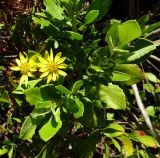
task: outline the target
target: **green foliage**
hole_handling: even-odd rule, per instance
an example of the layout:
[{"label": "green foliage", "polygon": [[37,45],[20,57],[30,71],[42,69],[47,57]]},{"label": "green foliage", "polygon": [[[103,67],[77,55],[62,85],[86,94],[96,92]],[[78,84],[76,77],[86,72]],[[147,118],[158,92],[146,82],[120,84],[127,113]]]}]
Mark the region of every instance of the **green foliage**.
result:
[{"label": "green foliage", "polygon": [[[156,87],[159,83],[159,77],[148,71],[145,74],[139,65],[145,62],[156,49],[156,44],[145,37],[159,27],[159,22],[149,26],[145,27],[149,17],[145,15],[138,20],[129,20],[124,22],[114,19],[108,20],[102,30],[97,27],[106,16],[111,4],[111,0],[95,0],[91,2],[85,8],[86,2],[83,0],[44,0],[39,13],[36,9],[31,13],[32,19],[31,23],[34,27],[32,34],[34,40],[37,44],[34,51],[29,50],[27,62],[33,57],[36,70],[32,80],[30,77],[28,65],[24,68],[27,72],[22,71],[22,65],[25,61],[25,58],[20,65],[20,61],[16,59],[22,75],[27,74],[27,85],[22,84],[16,85],[19,81],[19,74],[11,72],[8,76],[9,85],[0,86],[0,105],[3,114],[7,110],[5,117],[6,124],[0,125],[0,133],[4,135],[0,149],[0,155],[7,155],[12,158],[14,154],[25,155],[28,157],[45,158],[54,157],[93,157],[97,156],[106,158],[111,156],[118,157],[149,157],[150,149],[158,150],[159,145],[155,138],[148,133],[146,126],[142,127],[144,121],[136,107],[131,86],[138,83],[142,85],[142,89],[141,94],[143,101],[147,101],[147,97],[155,93],[158,97],[160,90]],[[147,105],[146,110],[156,124],[160,123],[155,118],[155,114],[160,112],[158,105]],[[13,134],[14,136],[13,142],[6,140]],[[54,54],[47,55],[46,50],[50,50]],[[46,83],[45,77],[50,79],[50,84]],[[14,86],[14,90],[9,90],[9,86]],[[65,57],[61,57],[60,53],[56,52],[61,52]],[[61,63],[66,59],[66,64]],[[66,69],[62,71],[58,68]],[[157,132],[159,130],[157,124]]]}]

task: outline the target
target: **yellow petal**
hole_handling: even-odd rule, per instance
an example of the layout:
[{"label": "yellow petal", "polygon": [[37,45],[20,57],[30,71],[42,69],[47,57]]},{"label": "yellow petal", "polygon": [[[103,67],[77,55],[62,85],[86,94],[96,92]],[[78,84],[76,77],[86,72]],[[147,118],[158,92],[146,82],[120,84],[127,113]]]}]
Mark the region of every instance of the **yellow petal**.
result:
[{"label": "yellow petal", "polygon": [[26,53],[26,59],[25,57],[21,52],[19,56],[20,58],[20,60],[22,63],[27,62],[28,58]]},{"label": "yellow petal", "polygon": [[60,58],[62,53],[60,52],[56,54],[54,61],[57,62],[58,62]]},{"label": "yellow petal", "polygon": [[16,66],[10,67],[10,69],[14,71],[19,71],[20,69],[20,67]]},{"label": "yellow petal", "polygon": [[64,69],[68,67],[68,65],[66,64],[61,64],[56,66],[58,67],[56,68],[60,69]]},{"label": "yellow petal", "polygon": [[54,73],[53,72],[52,77],[53,81],[56,81],[56,74]]},{"label": "yellow petal", "polygon": [[22,65],[21,64],[21,61],[18,59],[15,60],[18,66]]},{"label": "yellow petal", "polygon": [[32,72],[37,71],[37,69],[33,67],[28,70]]},{"label": "yellow petal", "polygon": [[50,52],[50,61],[53,61],[53,51],[51,47]]},{"label": "yellow petal", "polygon": [[40,68],[39,70],[40,72],[44,72],[48,71],[48,70],[47,66],[46,68]]},{"label": "yellow petal", "polygon": [[58,65],[62,63],[63,63],[66,58],[67,57],[63,57],[59,59],[56,63]]},{"label": "yellow petal", "polygon": [[35,63],[35,61],[37,56],[35,55],[33,56],[29,59],[29,63],[32,67]]},{"label": "yellow petal", "polygon": [[61,70],[58,70],[58,74],[62,75],[63,76],[67,76],[67,73]]},{"label": "yellow petal", "polygon": [[40,77],[41,78],[46,77],[49,73],[49,71],[42,73]]},{"label": "yellow petal", "polygon": [[25,80],[25,84],[28,80],[28,76],[25,74],[23,74],[20,79],[20,86]]},{"label": "yellow petal", "polygon": [[49,54],[47,50],[45,52],[45,58],[46,60],[49,56]]},{"label": "yellow petal", "polygon": [[34,77],[32,78],[36,77],[31,73],[29,72],[27,73],[29,77]]},{"label": "yellow petal", "polygon": [[39,67],[47,67],[47,65],[42,63],[36,63],[36,66]]},{"label": "yellow petal", "polygon": [[51,81],[52,77],[52,74],[50,73],[47,78],[47,84]]},{"label": "yellow petal", "polygon": [[39,55],[38,54],[38,58],[41,63],[46,64],[47,64],[47,61]]}]

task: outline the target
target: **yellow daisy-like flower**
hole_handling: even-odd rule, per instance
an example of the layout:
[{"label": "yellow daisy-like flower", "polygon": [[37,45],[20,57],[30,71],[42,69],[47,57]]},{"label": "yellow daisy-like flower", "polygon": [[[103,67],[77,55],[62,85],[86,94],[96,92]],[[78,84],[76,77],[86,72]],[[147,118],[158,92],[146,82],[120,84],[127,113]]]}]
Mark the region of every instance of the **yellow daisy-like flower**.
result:
[{"label": "yellow daisy-like flower", "polygon": [[35,56],[33,56],[29,59],[26,53],[24,51],[23,55],[22,53],[19,54],[19,58],[21,59],[16,59],[17,66],[14,66],[10,67],[10,69],[16,71],[20,71],[22,75],[20,79],[20,85],[24,82],[27,87],[28,79],[28,77],[35,77],[33,76],[35,75],[31,74],[37,70],[35,66]]},{"label": "yellow daisy-like flower", "polygon": [[41,74],[40,78],[48,77],[47,78],[47,82],[48,84],[51,80],[55,81],[59,78],[60,74],[61,76],[65,76],[67,75],[66,72],[65,72],[60,69],[64,69],[67,68],[68,65],[64,63],[64,62],[66,58],[67,57],[61,57],[62,53],[61,52],[57,53],[55,57],[53,56],[53,52],[51,48],[50,52],[50,56],[48,52],[49,51],[45,51],[45,58],[42,58],[39,54],[38,58],[40,62],[41,63],[37,63],[37,65],[40,69],[38,70],[43,73]]}]

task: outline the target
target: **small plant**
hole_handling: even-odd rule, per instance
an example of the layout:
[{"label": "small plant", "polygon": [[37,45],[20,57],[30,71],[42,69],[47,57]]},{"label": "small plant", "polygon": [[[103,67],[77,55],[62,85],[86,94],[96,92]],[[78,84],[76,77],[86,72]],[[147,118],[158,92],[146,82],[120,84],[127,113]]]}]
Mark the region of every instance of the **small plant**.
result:
[{"label": "small plant", "polygon": [[[97,154],[105,158],[110,157],[154,157],[150,150],[158,150],[159,145],[156,139],[144,124],[144,117],[139,114],[139,118],[136,117],[139,110],[135,111],[135,100],[133,94],[132,86],[138,83],[142,83],[147,92],[149,91],[145,83],[146,77],[150,80],[154,79],[153,74],[145,73],[141,69],[140,64],[145,63],[158,45],[145,37],[149,28],[145,29],[145,22],[141,21],[131,20],[124,22],[114,19],[106,21],[104,28],[100,29],[97,26],[107,13],[111,4],[111,0],[95,0],[90,3],[80,0],[43,0],[45,8],[40,12],[32,14],[34,29],[44,36],[42,41],[37,44],[35,52],[30,50],[26,53],[19,53],[19,59],[14,59],[17,65],[9,68],[14,71],[20,71],[21,75],[19,83],[12,92],[19,109],[21,119],[13,118],[9,118],[13,121],[14,119],[20,123],[23,121],[19,136],[15,138],[15,142],[18,140],[22,141],[21,144],[29,143],[28,147],[20,147],[25,155],[32,148],[33,151],[27,156],[36,158],[45,157],[95,157]],[[11,155],[18,150],[16,145],[12,142],[5,142],[4,140],[0,153],[2,155],[12,151]],[[40,38],[33,33],[35,43]],[[4,90],[5,98],[10,95]],[[17,73],[13,73],[9,76],[12,78]],[[145,102],[146,93],[142,93]],[[13,80],[11,84],[16,84]]]}]

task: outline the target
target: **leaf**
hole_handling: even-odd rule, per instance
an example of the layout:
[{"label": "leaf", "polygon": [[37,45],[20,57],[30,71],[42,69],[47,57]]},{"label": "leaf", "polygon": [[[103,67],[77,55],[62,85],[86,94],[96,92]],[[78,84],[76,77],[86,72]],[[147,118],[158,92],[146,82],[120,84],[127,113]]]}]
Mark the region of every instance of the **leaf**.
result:
[{"label": "leaf", "polygon": [[150,15],[146,14],[142,16],[138,19],[138,22],[142,30],[144,30],[147,22],[149,21],[149,16]]},{"label": "leaf", "polygon": [[146,134],[145,131],[141,130],[137,130],[135,131],[129,135],[130,137],[134,139],[134,140],[139,142],[149,147],[157,148],[158,146],[157,141],[156,141],[154,137],[153,139],[153,137]]},{"label": "leaf", "polygon": [[141,29],[139,25],[136,20],[130,20],[128,21],[127,21],[118,26],[118,31],[119,39],[121,46],[122,46],[141,36]]},{"label": "leaf", "polygon": [[79,80],[75,82],[72,88],[71,92],[72,94],[76,94],[78,90],[82,87],[84,83],[83,80]]},{"label": "leaf", "polygon": [[125,96],[122,89],[117,85],[114,85],[110,83],[109,84],[108,86],[100,85],[99,88],[97,88],[98,93],[99,97],[99,98],[102,102],[106,103],[106,108],[108,108],[123,110],[126,108]]},{"label": "leaf", "polygon": [[76,40],[80,41],[83,40],[83,35],[80,34],[76,32],[70,31],[64,31],[63,33],[65,37],[72,40]]},{"label": "leaf", "polygon": [[129,79],[131,80],[125,81],[122,82],[127,85],[132,85],[139,82],[140,81],[144,79],[144,75],[143,73],[138,66],[139,65],[131,64],[120,64],[115,67],[115,71],[121,73],[128,75],[132,78]]},{"label": "leaf", "polygon": [[0,149],[0,156],[4,155],[5,154],[8,152],[8,148],[7,145],[3,145]]},{"label": "leaf", "polygon": [[112,138],[111,138],[113,145],[117,148],[119,152],[121,151],[121,147],[117,140]]},{"label": "leaf", "polygon": [[144,32],[144,35],[146,35],[153,32],[154,31],[160,28],[160,22],[156,22],[158,23],[155,23],[147,27]]},{"label": "leaf", "polygon": [[111,4],[111,0],[94,0],[89,6],[88,12],[90,12],[92,10],[98,10],[99,12],[99,13],[98,17],[96,21],[100,20],[101,19],[105,16],[108,11]]},{"label": "leaf", "polygon": [[143,84],[144,89],[148,92],[151,93],[155,91],[155,88],[152,84],[148,83],[147,84]]},{"label": "leaf", "polygon": [[32,138],[32,137],[34,134],[37,127],[37,121],[34,119],[29,115],[25,120],[23,124],[22,125],[20,132],[19,138],[24,139],[22,140],[27,140],[31,138]]},{"label": "leaf", "polygon": [[73,113],[74,118],[77,118],[75,119],[82,117],[84,112],[84,107],[83,103],[78,99],[80,98],[76,98],[75,100],[79,108],[78,111],[79,112]]},{"label": "leaf", "polygon": [[123,146],[124,152],[126,156],[132,156],[134,151],[133,145],[131,140],[127,137],[126,136],[122,136],[120,137],[116,137],[122,142]]},{"label": "leaf", "polygon": [[62,122],[60,118],[60,109],[56,109],[58,110],[55,112],[55,115],[50,117],[49,121],[45,124],[43,126],[39,131],[39,134],[42,140],[46,141],[45,142],[52,138],[59,130],[61,128],[62,124]]},{"label": "leaf", "polygon": [[107,32],[105,39],[105,42],[106,40],[109,46],[110,51],[113,52],[113,48],[118,46],[119,42],[118,31],[118,26],[120,25],[120,21],[116,20],[112,20],[111,19],[110,24],[111,25]]},{"label": "leaf", "polygon": [[32,118],[37,118],[38,116],[42,116],[41,117],[51,112],[51,108],[49,107],[50,108],[46,108],[34,109],[31,114],[30,114]]},{"label": "leaf", "polygon": [[123,126],[120,125],[115,123],[110,124],[108,127],[107,125],[107,129],[106,127],[103,132],[104,132],[104,135],[110,138],[111,138],[123,135],[125,131],[123,127]]},{"label": "leaf", "polygon": [[111,74],[114,75],[112,77],[112,81],[127,81],[131,79],[131,76],[128,74],[121,72],[115,71]]},{"label": "leaf", "polygon": [[153,45],[148,46],[140,49],[131,53],[134,54],[130,56],[127,60],[127,61],[132,62],[130,61],[134,61],[146,55],[152,51],[156,49],[156,45],[153,44]]},{"label": "leaf", "polygon": [[90,66],[91,68],[92,69],[96,71],[97,72],[104,72],[104,70],[99,66]]},{"label": "leaf", "polygon": [[25,90],[24,93],[26,97],[27,102],[31,105],[35,105],[37,108],[40,104],[43,107],[46,103],[46,107],[52,105],[53,99],[54,96],[57,100],[59,96],[59,93],[57,89],[54,86],[48,85],[47,86],[41,87],[40,88],[36,87]]},{"label": "leaf", "polygon": [[97,18],[99,14],[99,11],[97,10],[92,10],[88,12],[84,20],[84,23],[85,25],[90,24],[94,22],[95,22],[95,21]]},{"label": "leaf", "polygon": [[62,93],[60,94],[65,94],[66,95],[70,94],[70,91],[65,87],[61,85],[57,85],[59,86],[55,86],[55,90],[56,89]]},{"label": "leaf", "polygon": [[160,81],[157,77],[157,76],[150,72],[146,72],[145,75],[146,78],[150,81],[154,83],[159,83]]},{"label": "leaf", "polygon": [[0,102],[9,103],[10,103],[9,95],[7,91],[4,87],[0,87]]},{"label": "leaf", "polygon": [[79,107],[77,103],[75,98],[72,96],[68,96],[65,101],[65,105],[70,112],[73,113],[77,113],[79,111]]},{"label": "leaf", "polygon": [[57,0],[44,0],[44,5],[46,6],[46,10],[52,17],[54,19],[60,20],[60,21],[64,19],[63,14],[63,10],[58,3]]},{"label": "leaf", "polygon": [[153,117],[157,115],[155,115],[156,110],[155,112],[155,107],[153,106],[148,106],[146,109],[146,111],[148,115]]},{"label": "leaf", "polygon": [[[26,89],[27,88],[22,85],[18,85],[18,87],[11,93],[18,94],[24,94],[24,92]],[[36,79],[38,80],[34,80],[28,81],[28,85],[27,89],[35,87],[41,80],[42,79]]]},{"label": "leaf", "polygon": [[33,88],[32,88],[25,90],[24,94],[25,92],[26,99],[29,103],[31,105],[36,105],[40,103],[43,103],[45,101],[50,101],[51,99],[47,94],[46,92],[45,94],[45,90],[43,94],[41,90],[41,89],[37,87]]}]

